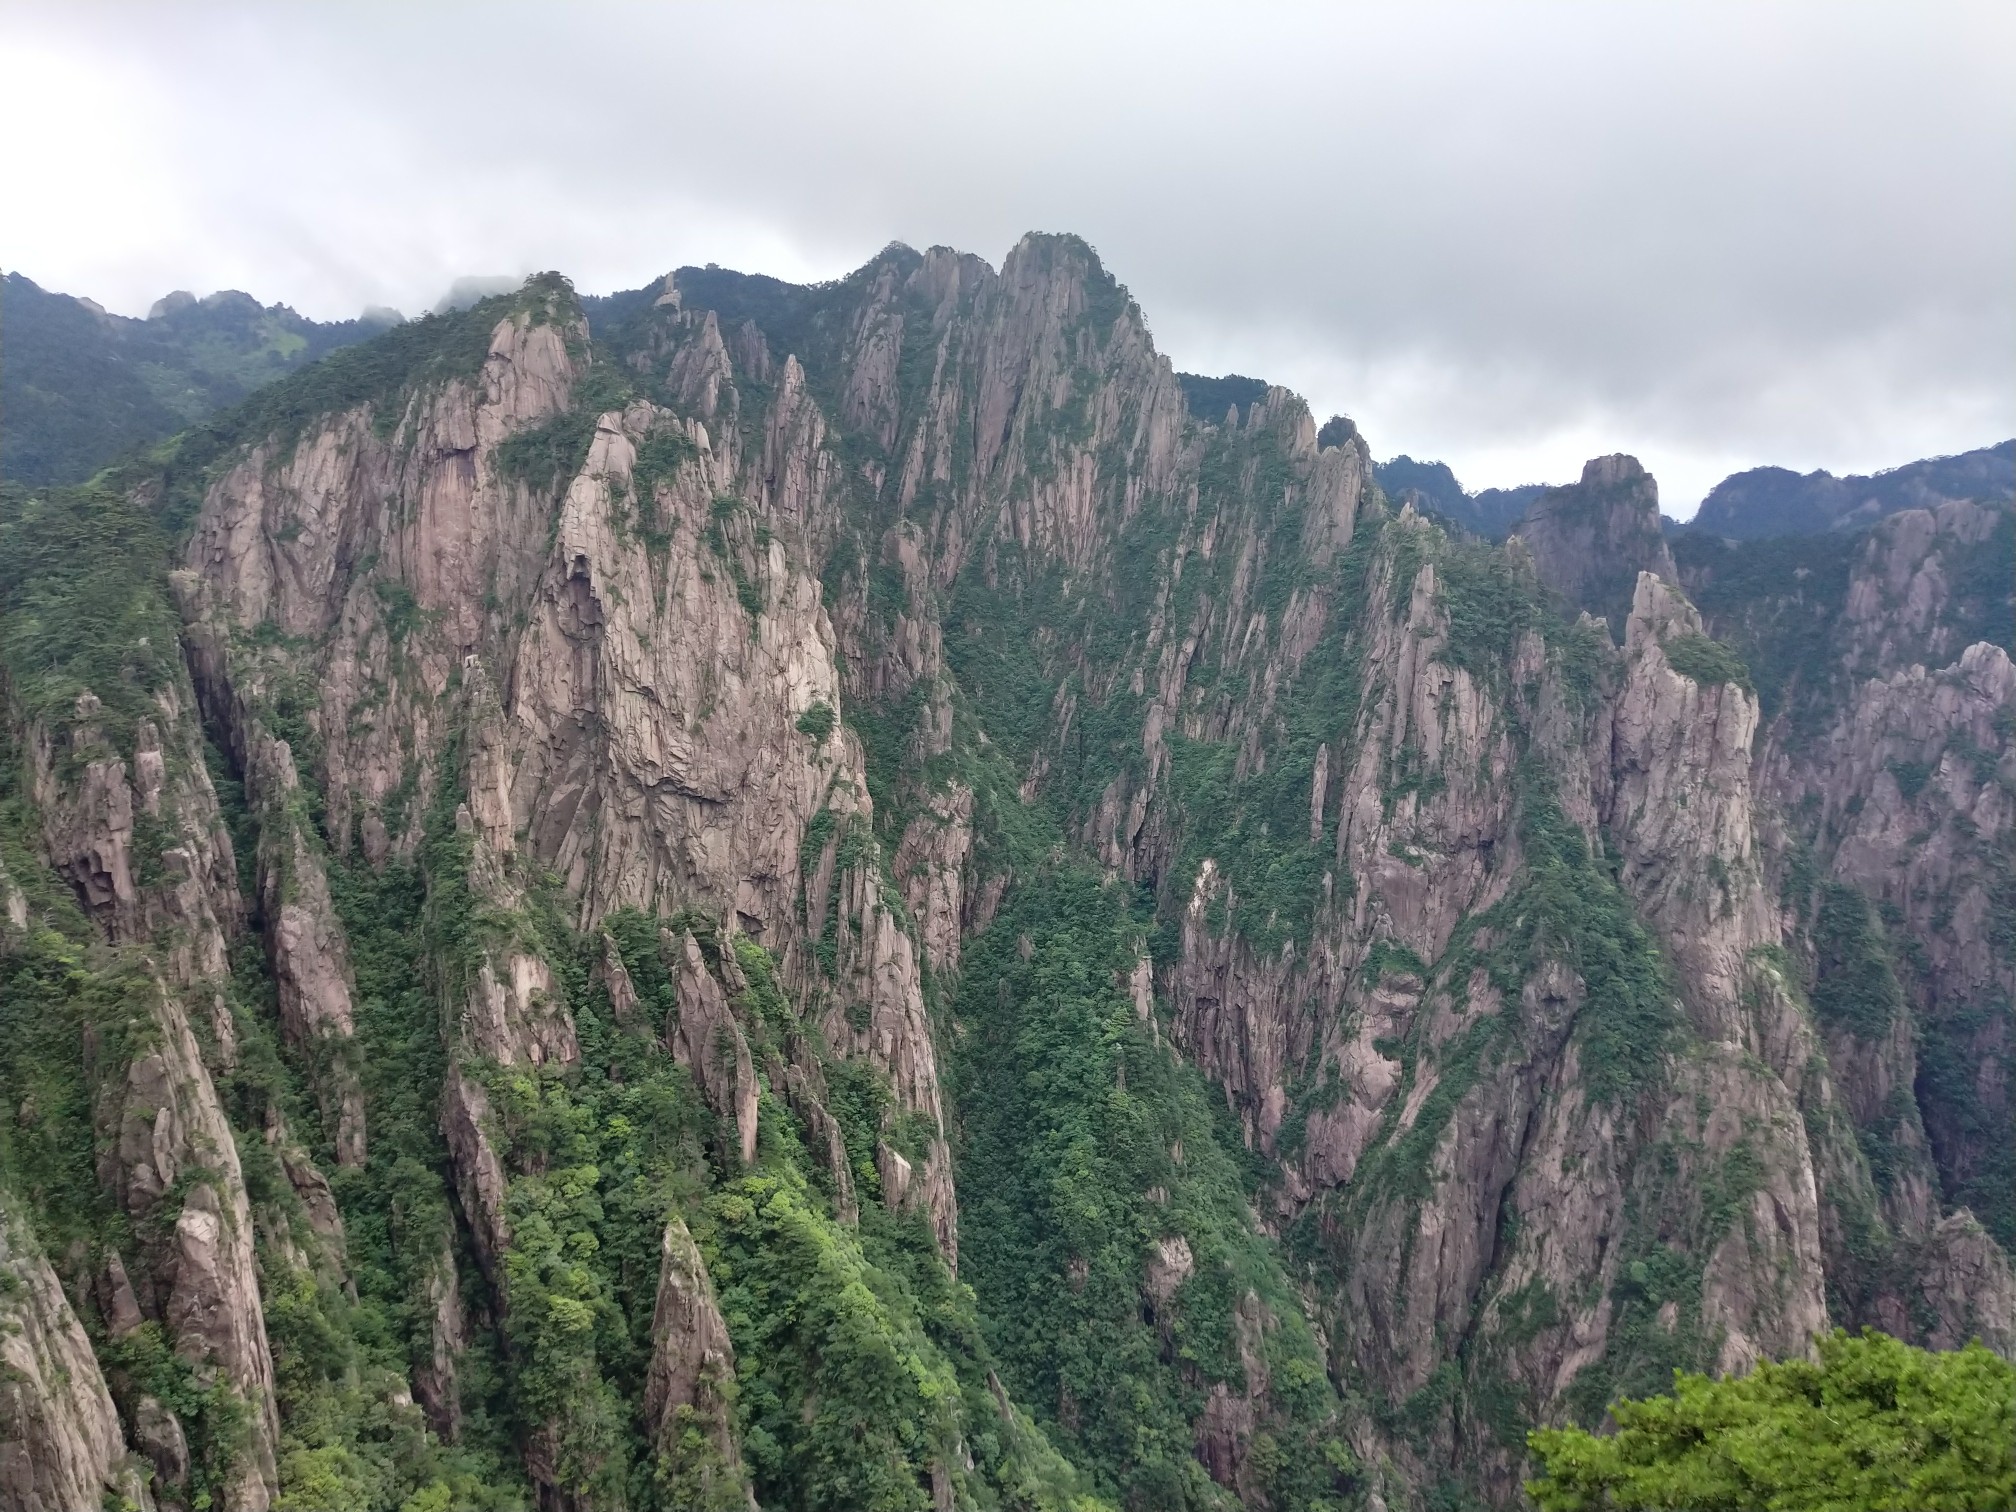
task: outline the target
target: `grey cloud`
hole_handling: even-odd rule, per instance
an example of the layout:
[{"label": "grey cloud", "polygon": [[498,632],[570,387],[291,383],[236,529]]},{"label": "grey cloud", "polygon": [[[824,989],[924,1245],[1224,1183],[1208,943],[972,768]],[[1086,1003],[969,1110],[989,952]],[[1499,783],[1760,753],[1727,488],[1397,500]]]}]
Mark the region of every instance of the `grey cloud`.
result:
[{"label": "grey cloud", "polygon": [[115,266],[47,229],[23,239],[23,272],[103,299],[233,283],[322,315],[350,315],[367,302],[419,309],[471,267],[560,267],[588,290],[638,285],[681,262],[711,260],[806,279],[843,273],[890,239],[958,245],[995,260],[1027,228],[1078,230],[1130,286],[1179,366],[1261,373],[1359,419],[1378,452],[1446,458],[1471,487],[1571,475],[1592,451],[1638,449],[1683,511],[1722,473],[1759,462],[1859,471],[2001,438],[2016,408],[2016,99],[2002,77],[2016,25],[2007,5],[1845,6],[1822,4],[1566,4],[1313,7],[559,6],[53,8],[8,16],[10,31],[144,75],[193,228],[166,256],[141,235],[120,251],[121,288],[93,287],[66,273]]},{"label": "grey cloud", "polygon": [[515,290],[525,282],[525,275],[465,275],[455,279],[446,293],[432,307],[433,313],[442,314],[456,310],[467,309],[487,297]]}]

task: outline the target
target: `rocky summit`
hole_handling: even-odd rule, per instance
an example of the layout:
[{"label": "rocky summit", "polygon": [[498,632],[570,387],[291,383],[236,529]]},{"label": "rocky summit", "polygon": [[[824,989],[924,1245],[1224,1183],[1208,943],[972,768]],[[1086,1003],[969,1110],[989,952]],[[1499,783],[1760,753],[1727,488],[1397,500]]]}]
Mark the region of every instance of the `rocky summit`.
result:
[{"label": "rocky summit", "polygon": [[1601,1424],[1612,1401],[1807,1353],[1830,1328],[1872,1325],[1920,1346],[2015,1351],[2016,669],[2009,658],[2016,507],[1990,489],[1799,538],[1662,529],[1655,480],[1630,456],[1599,457],[1491,544],[1387,497],[1360,432],[1277,386],[1176,374],[1126,291],[1077,238],[1030,235],[1002,262],[895,246],[831,285],[685,268],[645,291],[586,299],[558,275],[343,346],[84,484],[0,494],[0,1509],[289,1509],[1413,1509],[1520,1506],[1533,1427]]}]

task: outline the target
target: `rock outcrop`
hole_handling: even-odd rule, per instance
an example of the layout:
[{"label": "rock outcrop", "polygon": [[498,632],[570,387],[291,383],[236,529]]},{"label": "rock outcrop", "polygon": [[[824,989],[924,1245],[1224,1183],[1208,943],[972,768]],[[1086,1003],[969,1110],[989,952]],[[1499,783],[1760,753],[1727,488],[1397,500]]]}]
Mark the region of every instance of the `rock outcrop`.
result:
[{"label": "rock outcrop", "polygon": [[1616,622],[1631,608],[1636,577],[1645,571],[1672,582],[1679,574],[1662,534],[1656,484],[1635,457],[1619,454],[1589,460],[1578,483],[1549,490],[1534,501],[1513,534],[1531,554],[1541,581],[1575,606]]},{"label": "rock outcrop", "polygon": [[[175,1352],[242,1405],[246,1426],[217,1491],[231,1512],[262,1512],[274,1496],[280,1428],[247,1184],[216,1081],[238,1060],[237,1028],[227,998],[229,937],[244,921],[233,852],[205,761],[188,678],[170,674],[139,704],[122,688],[123,706],[109,706],[87,689],[68,708],[31,715],[18,701],[8,708],[12,749],[22,752],[46,861],[70,886],[99,938],[91,954],[120,1005],[82,1033],[81,1081],[90,1088],[97,1180],[109,1200],[132,1226],[132,1283],[117,1290],[133,1317],[157,1323]],[[156,1404],[161,1436],[178,1439],[182,1429]]]},{"label": "rock outcrop", "polygon": [[338,1165],[360,1167],[366,1155],[365,1111],[356,1073],[346,1058],[345,1044],[355,1034],[346,943],[319,855],[301,813],[300,787],[290,747],[254,724],[249,735],[245,766],[248,794],[261,811],[258,863],[261,914],[275,984],[281,1032],[311,1055]]},{"label": "rock outcrop", "polygon": [[658,1456],[660,1475],[696,1506],[717,1507],[734,1498],[755,1509],[732,1424],[735,1374],[734,1351],[702,1258],[683,1222],[675,1216],[665,1227],[652,1332],[653,1344],[643,1412]]},{"label": "rock outcrop", "polygon": [[153,1506],[146,1489],[130,1469],[120,1421],[88,1339],[55,1274],[0,1191],[0,1508],[7,1512],[72,1512],[99,1506],[109,1496],[121,1496],[142,1507]]},{"label": "rock outcrop", "polygon": [[159,1234],[142,1255],[143,1310],[161,1322],[181,1355],[215,1369],[249,1409],[246,1458],[228,1497],[230,1507],[264,1512],[275,1482],[279,1421],[253,1237],[252,1217],[233,1135],[183,1009],[159,982],[139,990],[149,1017],[139,1022],[138,1051],[128,1063],[103,1066],[99,1106],[104,1140],[99,1161],[100,1180],[144,1231]]},{"label": "rock outcrop", "polygon": [[674,938],[668,932],[664,942],[667,955],[674,961],[677,1002],[675,1021],[665,1026],[665,1033],[677,1061],[691,1071],[704,1096],[717,1115],[732,1122],[737,1132],[739,1159],[744,1166],[754,1163],[758,1130],[758,1084],[749,1045],[690,931]]}]

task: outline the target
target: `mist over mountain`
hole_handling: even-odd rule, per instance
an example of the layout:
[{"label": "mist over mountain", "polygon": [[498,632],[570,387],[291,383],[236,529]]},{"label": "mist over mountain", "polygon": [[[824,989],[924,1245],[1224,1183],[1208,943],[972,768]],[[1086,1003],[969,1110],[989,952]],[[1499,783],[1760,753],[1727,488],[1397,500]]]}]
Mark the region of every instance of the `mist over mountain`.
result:
[{"label": "mist over mountain", "polygon": [[0,1512],[95,1507],[590,1512],[812,1508],[1438,1512],[1527,1506],[1534,1428],[1604,1428],[1612,1404],[1809,1353],[1833,1328],[1875,1327],[1926,1351],[2016,1354],[2016,662],[2007,446],[1840,485],[1863,503],[1792,506],[1773,477],[1717,491],[1720,526],[1667,534],[1653,476],[1629,454],[1592,457],[1573,483],[1476,493],[1260,379],[1178,373],[1128,290],[1077,236],[1028,234],[1001,260],[897,244],[831,283],[684,266],[641,289],[585,298],[558,272],[371,334],[224,294],[126,323],[9,280],[6,439],[0,514],[0,1307]]}]

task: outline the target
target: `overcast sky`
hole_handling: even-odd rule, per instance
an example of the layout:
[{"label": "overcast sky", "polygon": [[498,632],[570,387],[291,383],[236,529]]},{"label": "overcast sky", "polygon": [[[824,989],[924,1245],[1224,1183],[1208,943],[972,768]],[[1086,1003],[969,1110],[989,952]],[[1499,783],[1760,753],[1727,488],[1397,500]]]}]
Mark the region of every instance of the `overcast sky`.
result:
[{"label": "overcast sky", "polygon": [[890,240],[958,246],[996,263],[1025,229],[1078,231],[1136,295],[1162,348],[1184,369],[1261,375],[1358,419],[1376,453],[1446,459],[1468,487],[1570,479],[1589,454],[1629,449],[1659,475],[1668,512],[1687,514],[1720,475],[1759,463],[1860,472],[2016,435],[2016,4],[1692,3],[1046,6],[916,5],[96,4],[0,3],[0,266],[135,315],[166,290],[234,287],[330,319],[376,304],[424,310],[457,275],[563,270],[588,293],[638,286],[682,263],[710,262],[802,280],[843,274]]}]

